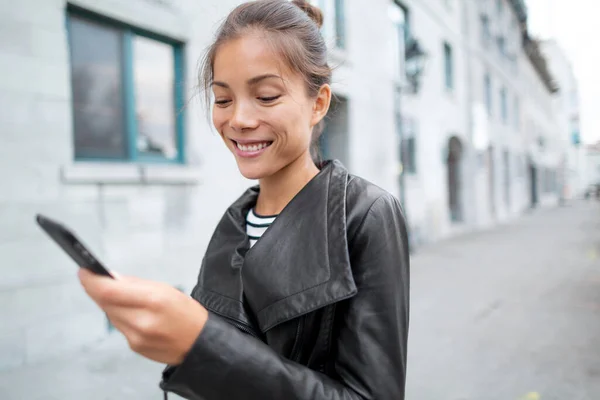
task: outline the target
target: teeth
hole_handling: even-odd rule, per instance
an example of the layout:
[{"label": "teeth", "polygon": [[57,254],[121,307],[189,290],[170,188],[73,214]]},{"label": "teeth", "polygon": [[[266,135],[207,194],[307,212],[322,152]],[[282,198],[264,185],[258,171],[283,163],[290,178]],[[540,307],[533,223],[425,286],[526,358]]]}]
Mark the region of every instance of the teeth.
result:
[{"label": "teeth", "polygon": [[267,142],[260,143],[258,144],[246,145],[240,144],[238,141],[237,146],[240,150],[248,152],[253,152],[258,151],[268,146],[270,144]]}]

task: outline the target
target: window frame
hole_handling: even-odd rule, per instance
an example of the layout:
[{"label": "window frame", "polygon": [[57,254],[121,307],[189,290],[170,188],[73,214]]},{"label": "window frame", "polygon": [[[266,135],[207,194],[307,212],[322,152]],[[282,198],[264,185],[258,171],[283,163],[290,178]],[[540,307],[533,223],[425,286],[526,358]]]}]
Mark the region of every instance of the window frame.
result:
[{"label": "window frame", "polygon": [[[69,55],[69,76],[72,77],[71,59],[71,17],[123,31],[122,32],[121,61],[121,83],[123,87],[123,111],[125,131],[126,158],[94,156],[77,156],[75,146],[72,155],[74,162],[81,163],[91,162],[113,164],[117,163],[128,164],[186,164],[185,145],[185,120],[184,97],[186,81],[185,60],[185,43],[151,31],[140,28],[72,4],[68,4],[65,11],[66,37]],[[138,134],[137,130],[134,73],[133,39],[138,36],[171,46],[173,54],[173,111],[177,156],[172,159],[156,155],[139,154],[136,144]],[[71,123],[72,131],[72,141],[74,145],[76,135],[74,124],[74,115],[72,115]]]},{"label": "window frame", "polygon": [[480,14],[480,28],[481,40],[482,46],[486,49],[490,47],[490,43],[492,42],[491,24],[490,17],[486,14]]},{"label": "window frame", "polygon": [[347,8],[346,0],[310,0],[309,2],[320,9],[323,14],[324,21],[321,28],[321,32],[327,44],[332,44],[334,49],[343,52],[347,50],[348,40],[347,41],[346,14]]}]

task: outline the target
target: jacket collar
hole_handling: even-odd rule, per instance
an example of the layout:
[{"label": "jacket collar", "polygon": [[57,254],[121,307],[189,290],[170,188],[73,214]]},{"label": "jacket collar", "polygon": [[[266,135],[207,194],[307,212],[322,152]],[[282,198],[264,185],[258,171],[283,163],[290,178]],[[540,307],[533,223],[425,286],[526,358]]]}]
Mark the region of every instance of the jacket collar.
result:
[{"label": "jacket collar", "polygon": [[246,213],[256,204],[259,191],[258,185],[248,189],[227,211],[217,227],[209,244],[200,273],[199,283],[192,294],[211,311],[249,325],[257,324],[262,333],[279,324],[314,310],[352,296],[357,292],[351,271],[346,233],[346,188],[348,180],[348,172],[338,161],[331,161],[323,165],[319,173],[298,193],[279,215],[257,243],[250,250],[245,228]]}]

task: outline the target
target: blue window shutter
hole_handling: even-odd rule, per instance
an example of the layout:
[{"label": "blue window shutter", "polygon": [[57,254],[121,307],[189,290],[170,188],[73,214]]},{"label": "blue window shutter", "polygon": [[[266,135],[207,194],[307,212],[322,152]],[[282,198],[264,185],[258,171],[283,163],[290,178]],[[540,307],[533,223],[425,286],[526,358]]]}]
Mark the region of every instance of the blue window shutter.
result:
[{"label": "blue window shutter", "polygon": [[176,133],[178,157],[177,161],[181,163],[185,163],[185,106],[184,102],[185,84],[185,67],[183,50],[183,46],[174,46],[175,76],[174,91],[175,101]]}]

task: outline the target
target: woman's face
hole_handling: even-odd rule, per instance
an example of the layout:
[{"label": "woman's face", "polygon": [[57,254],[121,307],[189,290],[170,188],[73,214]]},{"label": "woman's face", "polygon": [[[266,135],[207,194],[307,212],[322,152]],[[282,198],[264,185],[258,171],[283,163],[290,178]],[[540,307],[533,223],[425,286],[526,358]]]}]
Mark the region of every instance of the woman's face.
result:
[{"label": "woman's face", "polygon": [[226,42],[219,47],[214,60],[214,79],[212,86],[215,99],[213,110],[213,123],[227,146],[234,155],[240,171],[247,179],[259,179],[270,176],[301,157],[310,157],[311,130],[326,114],[331,95],[328,85],[324,86],[315,99],[307,95],[305,81],[301,75],[292,71],[258,34],[249,34],[237,39]]}]

